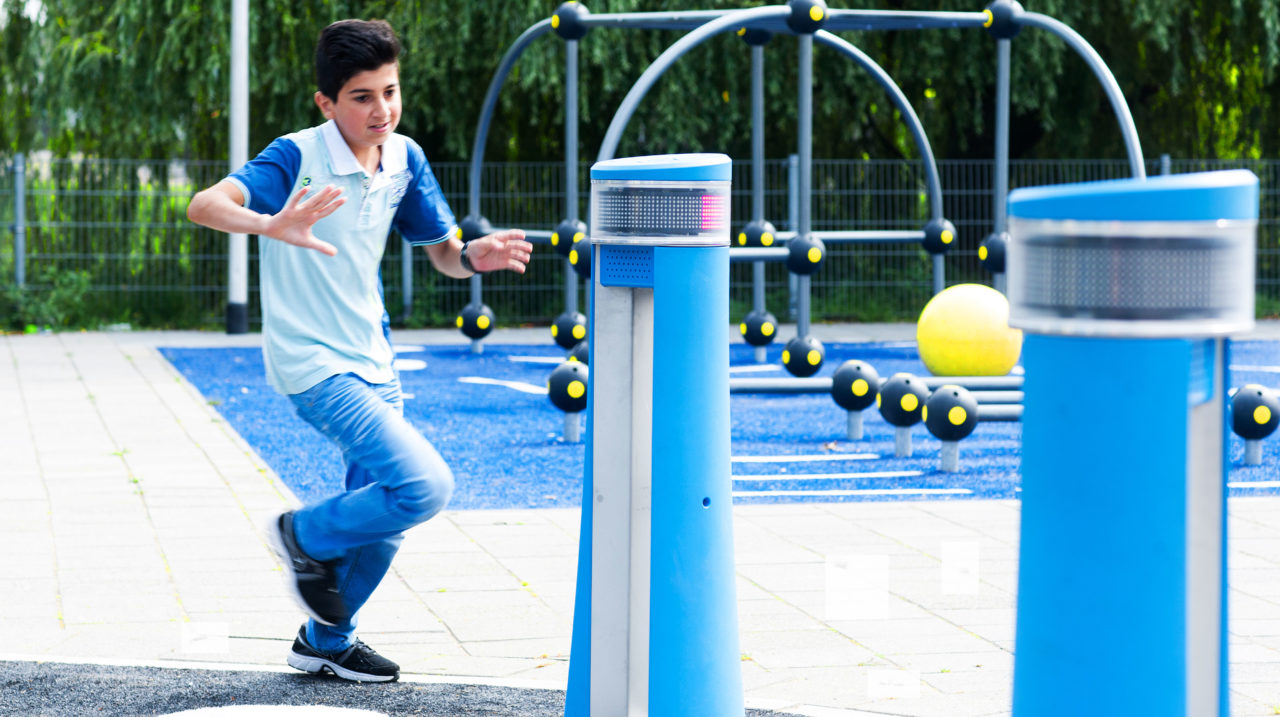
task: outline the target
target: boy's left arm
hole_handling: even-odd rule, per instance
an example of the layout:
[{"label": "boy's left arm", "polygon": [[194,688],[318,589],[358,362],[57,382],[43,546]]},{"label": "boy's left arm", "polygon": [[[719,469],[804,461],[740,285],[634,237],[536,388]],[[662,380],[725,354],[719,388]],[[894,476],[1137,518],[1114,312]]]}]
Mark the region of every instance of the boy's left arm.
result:
[{"label": "boy's left arm", "polygon": [[466,257],[474,272],[463,266],[461,257],[463,242],[452,237],[442,242],[426,246],[425,250],[436,268],[443,273],[454,278],[467,278],[474,273],[484,273],[503,270],[508,270],[523,274],[531,256],[532,244],[524,239],[524,231],[517,229],[508,229],[475,239],[466,244]]}]

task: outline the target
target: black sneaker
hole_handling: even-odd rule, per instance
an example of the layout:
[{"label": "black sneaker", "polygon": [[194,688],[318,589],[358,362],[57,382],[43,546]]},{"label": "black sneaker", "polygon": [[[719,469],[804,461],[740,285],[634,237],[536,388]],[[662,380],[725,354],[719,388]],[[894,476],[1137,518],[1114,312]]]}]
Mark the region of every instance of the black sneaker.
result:
[{"label": "black sneaker", "polygon": [[322,624],[332,626],[350,617],[337,588],[335,561],[323,562],[314,560],[303,552],[296,542],[293,527],[293,511],[282,514],[272,521],[267,532],[270,543],[283,562],[288,578],[287,582],[291,587],[298,602],[307,614]]},{"label": "black sneaker", "polygon": [[318,674],[327,671],[339,678],[360,682],[385,682],[396,681],[399,676],[399,665],[383,657],[357,638],[350,648],[338,654],[324,654],[313,648],[305,640],[305,626],[299,630],[287,661],[290,666],[309,673]]}]

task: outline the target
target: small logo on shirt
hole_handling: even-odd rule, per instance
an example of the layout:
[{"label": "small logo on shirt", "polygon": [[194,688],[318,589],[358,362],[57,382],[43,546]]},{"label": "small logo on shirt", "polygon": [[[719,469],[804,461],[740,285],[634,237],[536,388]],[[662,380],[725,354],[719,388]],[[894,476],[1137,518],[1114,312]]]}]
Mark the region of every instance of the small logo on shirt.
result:
[{"label": "small logo on shirt", "polygon": [[311,177],[307,176],[302,178],[301,183],[300,183],[302,187],[306,187],[310,185],[312,181]]}]

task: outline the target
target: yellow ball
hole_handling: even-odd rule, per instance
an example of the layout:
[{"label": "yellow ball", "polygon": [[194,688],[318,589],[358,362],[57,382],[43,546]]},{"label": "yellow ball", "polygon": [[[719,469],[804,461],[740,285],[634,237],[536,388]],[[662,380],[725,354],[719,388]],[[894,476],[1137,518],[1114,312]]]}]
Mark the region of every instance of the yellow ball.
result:
[{"label": "yellow ball", "polygon": [[947,288],[928,302],[921,313],[917,325],[917,340],[920,357],[929,371],[938,376],[1002,376],[1008,374],[1020,357],[1022,331],[1008,327],[1009,305],[1004,295],[985,285],[963,284]]}]

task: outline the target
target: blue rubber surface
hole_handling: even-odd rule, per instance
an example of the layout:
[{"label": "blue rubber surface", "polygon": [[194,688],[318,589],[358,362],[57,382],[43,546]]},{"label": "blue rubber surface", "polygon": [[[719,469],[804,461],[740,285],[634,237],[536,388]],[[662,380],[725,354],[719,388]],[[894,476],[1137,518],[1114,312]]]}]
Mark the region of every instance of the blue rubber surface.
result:
[{"label": "blue rubber surface", "polygon": [[[846,415],[828,395],[736,395],[730,400],[735,503],[741,504],[829,501],[990,498],[1018,498],[1020,423],[982,423],[960,446],[960,472],[938,472],[939,443],[920,425],[912,428],[913,456],[894,459],[894,431],[872,408],[864,413],[864,440],[855,443],[846,439]],[[544,395],[526,393],[501,385],[460,382],[466,377],[520,382],[541,388],[555,364],[520,360],[527,356],[553,361],[565,354],[551,344],[544,346],[486,346],[483,355],[473,355],[467,346],[430,346],[398,353],[398,358],[427,362],[423,370],[401,370],[408,418],[431,440],[456,472],[457,488],[450,509],[577,507],[581,498],[584,445],[562,442],[563,416]],[[304,502],[339,492],[345,470],[337,450],[294,414],[290,402],[265,384],[260,350],[243,348],[196,349],[167,348],[160,351],[188,378]],[[913,342],[828,344],[826,362],[818,375],[829,376],[843,361],[856,358],[870,363],[883,378],[901,370],[927,376]],[[1231,495],[1280,494],[1280,437],[1264,441],[1264,466],[1242,467],[1243,440],[1231,436]],[[1280,342],[1235,342],[1232,349],[1231,384],[1280,385]],[[757,371],[752,347],[735,343],[730,350],[731,375],[741,377],[784,377],[778,344],[767,349],[771,370]],[[748,462],[740,459],[753,456],[828,456],[858,453],[876,453],[874,460]],[[1104,410],[1106,397],[1081,396]],[[1124,367],[1082,367],[1086,370],[1131,370]],[[884,476],[846,475],[868,473],[908,473]],[[1134,446],[1133,450],[1158,450],[1158,446]]]}]

